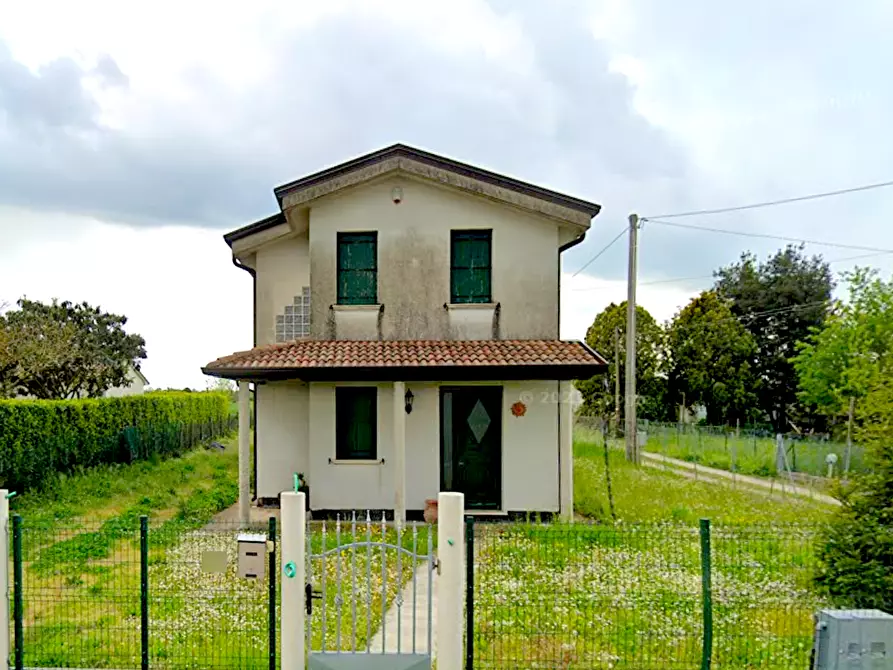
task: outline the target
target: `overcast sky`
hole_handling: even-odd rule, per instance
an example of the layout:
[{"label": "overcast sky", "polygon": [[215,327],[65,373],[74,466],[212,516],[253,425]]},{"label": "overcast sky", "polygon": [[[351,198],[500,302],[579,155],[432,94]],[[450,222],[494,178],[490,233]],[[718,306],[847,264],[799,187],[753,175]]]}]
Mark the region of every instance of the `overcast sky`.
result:
[{"label": "overcast sky", "polygon": [[[761,0],[731,4],[703,0],[559,1],[519,0],[252,2],[157,0],[149,5],[83,0],[76,2],[0,2],[0,299],[83,299],[129,316],[129,326],[147,339],[146,375],[155,387],[205,386],[199,368],[212,358],[251,346],[251,288],[249,275],[234,268],[221,233],[276,211],[273,186],[394,142],[406,143],[603,204],[586,241],[564,255],[562,337],[581,337],[598,310],[625,297],[626,247],[623,239],[577,277],[570,277],[624,227],[631,210],[645,216],[775,199],[893,179],[893,77],[893,3],[883,0],[842,3],[825,0]],[[695,232],[648,223],[640,235],[640,302],[662,321],[710,283],[711,271],[749,249],[765,255],[783,243]],[[684,220],[692,224],[893,249],[893,188],[813,202]],[[835,262],[860,252],[809,246]],[[858,260],[890,272],[893,255]]]}]

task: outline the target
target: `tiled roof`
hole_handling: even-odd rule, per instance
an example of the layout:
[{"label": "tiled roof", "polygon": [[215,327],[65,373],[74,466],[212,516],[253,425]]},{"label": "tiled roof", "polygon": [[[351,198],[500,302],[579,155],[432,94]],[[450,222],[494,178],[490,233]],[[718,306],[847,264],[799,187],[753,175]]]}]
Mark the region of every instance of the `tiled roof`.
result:
[{"label": "tiled roof", "polygon": [[326,368],[466,368],[517,366],[592,366],[593,375],[606,365],[605,361],[596,353],[578,341],[546,340],[476,340],[466,341],[444,340],[381,341],[315,340],[299,340],[290,342],[264,346],[220,358],[203,368],[209,374],[243,371],[278,370],[306,370]]}]

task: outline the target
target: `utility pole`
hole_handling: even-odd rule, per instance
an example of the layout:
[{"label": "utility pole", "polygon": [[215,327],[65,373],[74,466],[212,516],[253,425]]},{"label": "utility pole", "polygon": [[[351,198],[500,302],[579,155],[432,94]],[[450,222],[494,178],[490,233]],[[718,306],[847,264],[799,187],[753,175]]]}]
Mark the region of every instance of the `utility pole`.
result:
[{"label": "utility pole", "polygon": [[620,330],[618,326],[615,329],[615,392],[614,415],[614,437],[617,438],[619,434],[620,416],[621,416],[620,407]]},{"label": "utility pole", "polygon": [[629,251],[626,348],[625,385],[625,431],[626,455],[628,460],[638,464],[637,426],[636,417],[636,293],[637,271],[637,238],[639,223],[639,216],[634,213],[629,215]]}]

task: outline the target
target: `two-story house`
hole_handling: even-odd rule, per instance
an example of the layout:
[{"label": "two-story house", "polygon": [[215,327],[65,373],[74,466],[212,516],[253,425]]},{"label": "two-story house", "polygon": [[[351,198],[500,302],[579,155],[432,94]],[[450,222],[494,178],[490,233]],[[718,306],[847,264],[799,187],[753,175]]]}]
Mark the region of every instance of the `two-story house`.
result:
[{"label": "two-story house", "polygon": [[248,515],[248,382],[255,384],[256,496],[263,502],[292,487],[293,473],[304,473],[313,510],[392,510],[399,517],[417,513],[440,491],[463,491],[469,509],[490,513],[537,512],[572,514],[572,433],[574,392],[571,381],[605,371],[605,360],[581,342],[559,340],[560,252],[582,241],[600,206],[402,145],[395,145],[275,188],[281,212],[225,235],[236,264],[254,276],[255,348],[218,359],[204,367],[205,374],[239,380],[241,397],[242,515]]}]

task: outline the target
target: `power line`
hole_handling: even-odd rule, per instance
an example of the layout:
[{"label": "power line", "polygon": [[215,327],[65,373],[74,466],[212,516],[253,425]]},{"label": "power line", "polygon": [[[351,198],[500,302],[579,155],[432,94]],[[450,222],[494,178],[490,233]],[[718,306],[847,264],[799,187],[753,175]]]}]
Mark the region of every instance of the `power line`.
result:
[{"label": "power line", "polygon": [[601,256],[623,236],[627,232],[628,228],[624,227],[613,239],[594,256],[573,274],[572,277],[575,277],[583,271],[587,267]]},{"label": "power line", "polygon": [[[680,277],[645,282],[641,282],[637,285],[642,286],[676,283],[706,279],[713,279],[715,275],[707,275]],[[893,252],[881,251],[877,252],[846,257],[824,261],[830,264],[838,263],[880,256],[885,256],[889,255]],[[604,290],[618,290],[623,287],[611,286],[596,286],[592,287],[580,287],[567,290],[574,292],[580,292]]]},{"label": "power line", "polygon": [[[698,215],[710,215],[768,207],[837,196],[893,186],[893,180],[879,183],[870,184],[844,189],[776,200],[722,208],[689,211],[677,213],[656,215],[655,218],[677,218]],[[652,217],[643,217],[644,220]]]},{"label": "power line", "polygon": [[747,237],[771,239],[792,242],[849,249],[882,253],[893,253],[893,250],[875,247],[822,241],[752,232],[731,230],[711,227],[665,221],[649,218],[645,219],[645,221],[662,225],[670,226],[701,231],[719,233]]}]

